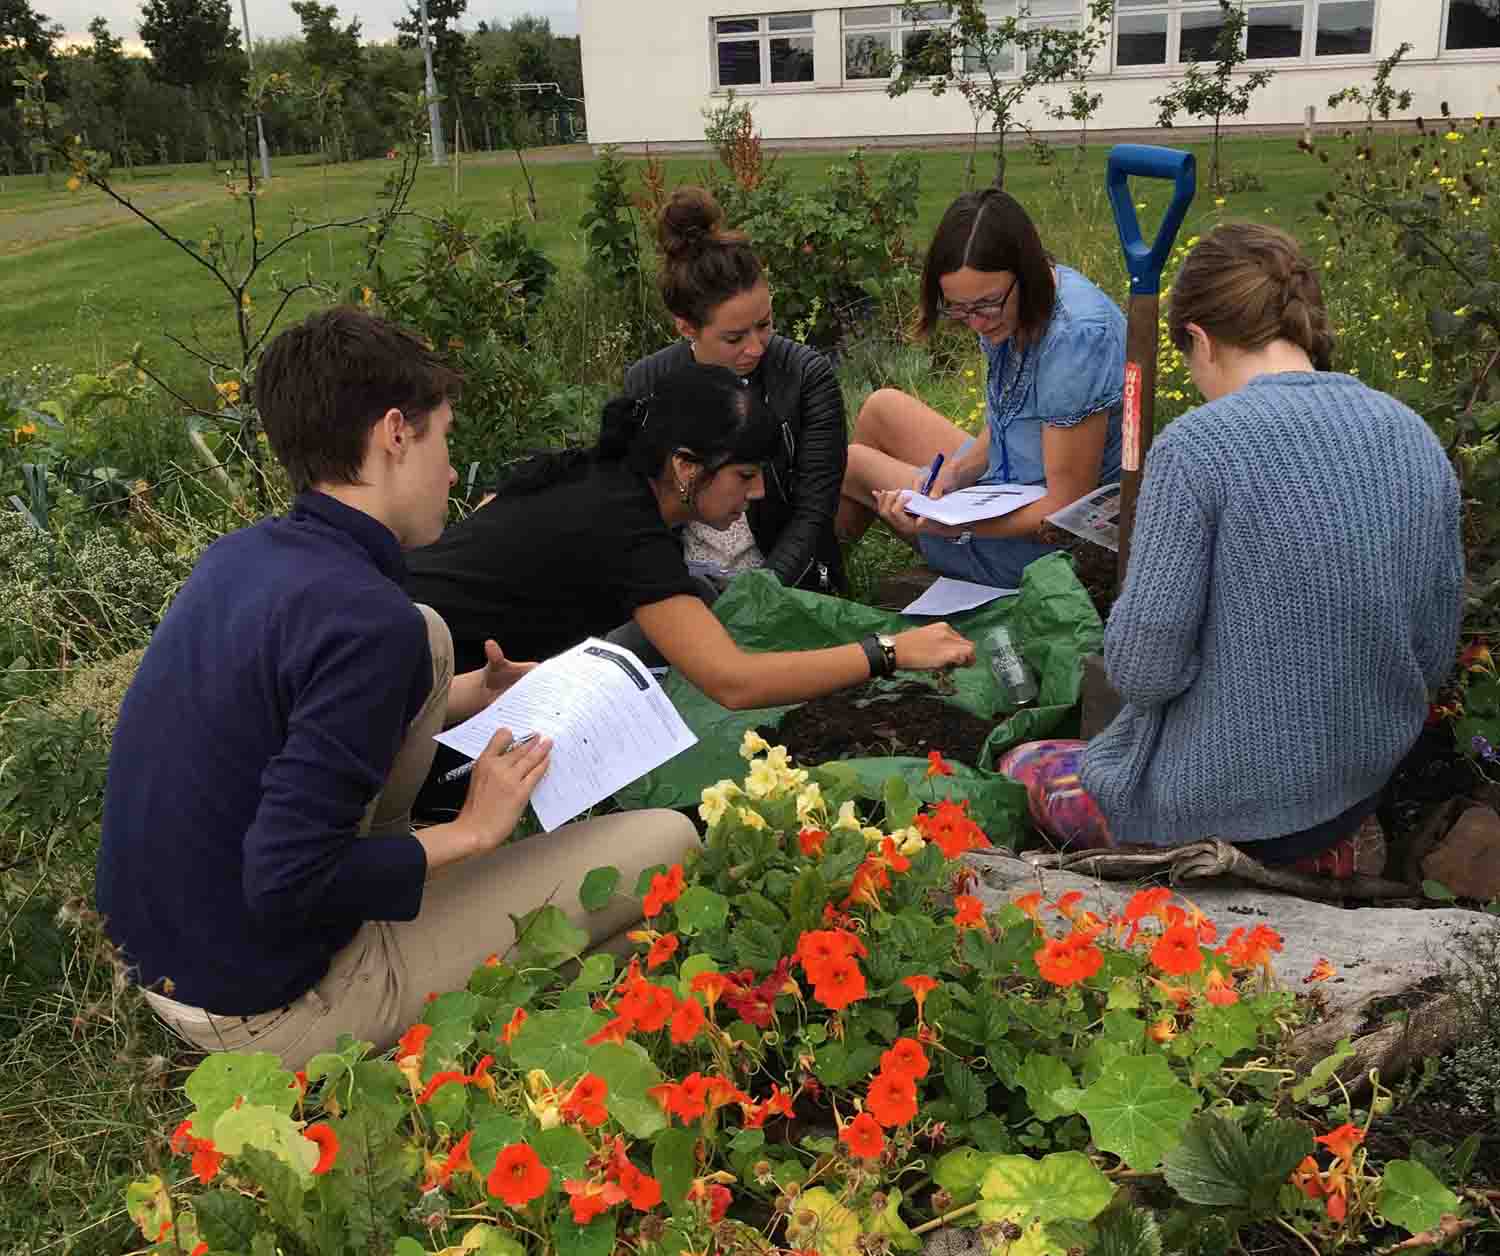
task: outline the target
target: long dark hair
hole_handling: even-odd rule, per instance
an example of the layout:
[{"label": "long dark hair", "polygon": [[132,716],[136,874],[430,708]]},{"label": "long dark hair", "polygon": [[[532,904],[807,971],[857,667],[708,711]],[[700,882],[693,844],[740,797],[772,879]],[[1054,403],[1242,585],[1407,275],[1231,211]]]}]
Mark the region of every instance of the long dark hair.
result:
[{"label": "long dark hair", "polygon": [[929,335],[939,320],[938,310],[942,300],[941,277],[966,267],[985,272],[1010,272],[1018,277],[1020,294],[1019,329],[1030,337],[1045,327],[1051,317],[1056,295],[1050,258],[1030,217],[1014,197],[994,187],[963,194],[945,212],[927,254],[921,283],[920,334]]},{"label": "long dark hair", "polygon": [[694,364],[678,369],[659,381],[653,393],[644,398],[615,397],[604,405],[598,438],[594,447],[541,454],[502,471],[495,490],[502,496],[533,493],[578,474],[595,463],[618,463],[646,477],[656,479],[674,453],[684,455],[701,466],[706,477],[733,463],[763,463],[771,458],[777,439],[777,422],[758,390],[743,385],[739,377],[729,368]]}]

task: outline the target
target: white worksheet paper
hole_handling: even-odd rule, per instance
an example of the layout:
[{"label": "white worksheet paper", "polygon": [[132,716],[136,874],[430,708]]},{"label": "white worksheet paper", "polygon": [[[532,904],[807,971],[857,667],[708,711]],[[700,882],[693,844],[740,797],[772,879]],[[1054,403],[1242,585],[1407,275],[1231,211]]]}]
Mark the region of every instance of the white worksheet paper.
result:
[{"label": "white worksheet paper", "polygon": [[903,504],[909,513],[951,526],[956,526],[993,519],[1013,512],[1043,497],[1046,492],[1045,486],[1009,485],[980,485],[952,492],[936,500],[916,492],[908,493]]},{"label": "white worksheet paper", "polygon": [[1112,551],[1118,551],[1118,526],[1120,510],[1120,485],[1116,483],[1100,488],[1049,516],[1048,521],[1079,537],[1096,543]]},{"label": "white worksheet paper", "polygon": [[472,758],[477,757],[500,727],[510,728],[517,737],[533,731],[554,741],[548,769],[532,796],[531,804],[544,830],[552,831],[698,742],[647,667],[629,650],[591,638],[536,667],[478,715],[436,736],[436,740]]},{"label": "white worksheet paper", "polygon": [[1020,590],[995,587],[941,576],[921,596],[905,607],[902,613],[908,616],[943,616],[960,613],[979,607],[999,598],[1017,594]]}]

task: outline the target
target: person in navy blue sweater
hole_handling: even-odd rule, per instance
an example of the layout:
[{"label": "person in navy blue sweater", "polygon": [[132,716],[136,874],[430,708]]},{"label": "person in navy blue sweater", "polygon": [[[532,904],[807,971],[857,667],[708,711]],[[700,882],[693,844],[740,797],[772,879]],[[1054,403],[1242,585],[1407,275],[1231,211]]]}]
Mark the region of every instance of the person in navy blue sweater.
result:
[{"label": "person in navy blue sweater", "polygon": [[416,1018],[429,991],[461,987],[475,964],[512,941],[507,917],[552,900],[600,942],[636,922],[634,903],[586,914],[576,890],[589,868],[616,864],[628,886],[648,866],[673,863],[698,841],[693,823],[673,812],[638,812],[575,824],[521,846],[504,846],[549,763],[546,739],[510,751],[510,733],[502,729],[475,763],[463,808],[452,821],[413,832],[409,810],[434,754],[433,733],[478,711],[533,665],[512,662],[488,641],[485,666],[454,677],[452,640],[441,618],[403,593],[403,550],[430,543],[442,533],[452,483],[447,439],[461,380],[413,335],[358,310],[337,307],[279,335],[262,356],[255,397],[268,438],[298,494],[290,512],[222,538],[207,549],[155,634],[123,703],[110,761],[95,893],[106,927],[161,1019],[202,1049],[269,1050],[294,1069],[347,1033],[386,1047]]}]

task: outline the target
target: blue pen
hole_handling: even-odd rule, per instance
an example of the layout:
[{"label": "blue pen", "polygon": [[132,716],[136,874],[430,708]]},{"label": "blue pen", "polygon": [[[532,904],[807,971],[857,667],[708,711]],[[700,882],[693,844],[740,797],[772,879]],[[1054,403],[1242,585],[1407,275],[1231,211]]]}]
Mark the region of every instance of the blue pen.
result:
[{"label": "blue pen", "polygon": [[945,460],[945,455],[940,451],[935,457],[921,491],[923,495],[929,494],[934,485]]}]

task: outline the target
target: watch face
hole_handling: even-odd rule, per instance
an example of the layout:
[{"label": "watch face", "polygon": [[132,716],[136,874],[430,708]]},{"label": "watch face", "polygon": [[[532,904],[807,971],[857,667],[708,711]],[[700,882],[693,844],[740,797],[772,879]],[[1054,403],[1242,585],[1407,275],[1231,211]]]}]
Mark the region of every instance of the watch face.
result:
[{"label": "watch face", "polygon": [[896,643],[892,636],[882,634],[876,637],[882,648],[889,650],[895,648]]}]

